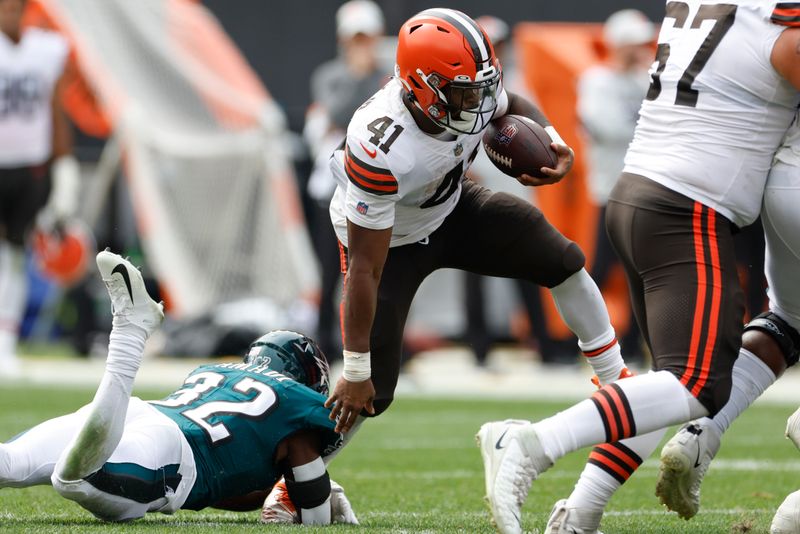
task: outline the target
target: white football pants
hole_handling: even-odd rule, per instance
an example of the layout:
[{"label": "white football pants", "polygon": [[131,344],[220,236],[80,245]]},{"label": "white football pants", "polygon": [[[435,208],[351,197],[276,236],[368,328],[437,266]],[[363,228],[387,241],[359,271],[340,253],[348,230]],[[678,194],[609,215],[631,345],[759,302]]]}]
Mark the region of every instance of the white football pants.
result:
[{"label": "white football pants", "polygon": [[[132,396],[127,410],[123,434],[117,447],[102,469],[101,483],[82,480],[58,483],[57,491],[63,496],[76,502],[99,518],[110,521],[123,521],[142,517],[148,512],[174,513],[186,500],[196,477],[195,462],[188,443],[175,422],[144,401]],[[85,406],[76,412],[43,422],[6,443],[0,444],[0,487],[26,487],[36,485],[50,484],[55,466],[86,419],[91,406]],[[122,487],[128,479],[141,477],[140,486],[147,484],[147,475],[162,470],[166,466],[177,466],[177,476],[170,477],[176,484],[166,489],[166,495],[149,501],[141,496],[134,499],[115,494],[114,490],[103,491],[103,487],[113,488],[117,477]]]},{"label": "white football pants", "polygon": [[766,239],[765,274],[767,279],[770,311],[778,315],[800,332],[800,285],[797,278],[800,271],[800,167],[777,161],[770,172],[765,189],[762,210],[762,220]]}]

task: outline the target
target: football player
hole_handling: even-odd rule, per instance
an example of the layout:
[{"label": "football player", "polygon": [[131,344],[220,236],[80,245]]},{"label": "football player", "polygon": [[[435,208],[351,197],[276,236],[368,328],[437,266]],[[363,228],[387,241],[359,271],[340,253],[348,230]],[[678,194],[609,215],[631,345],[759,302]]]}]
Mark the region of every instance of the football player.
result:
[{"label": "football player", "polygon": [[194,370],[179,389],[162,400],[146,402],[130,395],[146,340],[163,320],[163,306],[150,299],[139,271],[119,255],[106,251],[97,254],[97,265],[112,300],[113,322],[105,371],[92,403],[73,413],[44,422],[0,446],[0,487],[24,487],[49,483],[65,498],[73,500],[104,521],[124,521],[140,518],[148,512],[174,513],[178,509],[199,510],[209,506],[234,510],[258,509],[277,480],[284,475],[290,501],[303,524],[328,524],[333,519],[350,523],[357,522],[342,491],[331,494],[331,483],[322,457],[337,449],[342,442],[323,405],[328,388],[328,365],[322,353],[311,339],[290,331],[272,331],[252,343],[242,363],[207,364]]},{"label": "football player", "polygon": [[[761,214],[766,244],[765,273],[768,283],[769,311],[758,316],[746,326],[739,358],[733,369],[733,387],[730,400],[715,417],[696,420],[684,426],[662,449],[661,458],[662,465],[657,488],[658,495],[667,506],[687,519],[695,515],[699,509],[700,485],[711,461],[719,451],[722,435],[737,417],[759,397],[788,367],[797,363],[800,352],[800,296],[795,276],[800,268],[800,221],[795,210],[800,198],[800,127],[796,118],[776,156],[766,182]],[[800,490],[789,495],[777,511],[772,524],[772,534],[786,534],[800,532]],[[787,422],[786,435],[800,448],[800,409]],[[791,17],[796,27],[800,28],[800,15]]]},{"label": "football player", "polygon": [[558,157],[556,168],[543,168],[544,179],[523,174],[518,180],[529,187],[557,183],[570,171],[574,157],[545,116],[529,101],[503,89],[501,67],[486,32],[468,16],[454,9],[427,9],[407,20],[400,29],[394,78],[356,111],[348,126],[346,140],[330,160],[338,184],[329,209],[340,244],[345,281],[342,310],[344,370],[327,402],[339,431],[350,431],[367,416],[377,416],[390,406],[400,371],[402,333],[413,297],[422,281],[437,268],[455,268],[486,275],[524,279],[549,288],[566,323],[577,336],[581,348],[603,381],[612,381],[626,372],[602,296],[585,270],[582,250],[557,231],[531,203],[507,193],[495,193],[463,177],[478,152],[483,130],[493,118],[509,113],[526,116],[546,127]]},{"label": "football player", "polygon": [[547,532],[597,532],[604,505],[618,487],[652,451],[658,440],[625,439],[655,431],[661,433],[670,425],[717,414],[730,398],[735,358],[759,366],[745,350],[739,356],[743,327],[743,295],[737,278],[731,233],[756,219],[772,158],[795,113],[800,85],[799,38],[795,29],[787,29],[778,10],[764,3],[738,1],[721,4],[690,0],[667,3],[650,88],[643,104],[634,139],[626,156],[624,173],[611,194],[606,222],[611,239],[625,266],[636,316],[653,355],[655,372],[607,384],[590,398],[555,416],[536,423],[497,422],[484,424],[479,433],[486,471],[486,484],[494,518],[502,532],[521,532],[520,510],[533,480],[566,453],[599,442],[575,492],[567,502],[557,503]]},{"label": "football player", "polygon": [[78,203],[79,169],[77,161],[71,154],[72,146],[71,131],[60,105],[60,85],[69,49],[65,40],[58,34],[37,28],[22,29],[22,18],[27,0],[0,0],[0,300],[3,304],[0,308],[0,376],[18,376],[20,368],[16,353],[19,326],[26,303],[26,280],[24,250],[26,237],[41,209],[50,223],[74,215]]}]

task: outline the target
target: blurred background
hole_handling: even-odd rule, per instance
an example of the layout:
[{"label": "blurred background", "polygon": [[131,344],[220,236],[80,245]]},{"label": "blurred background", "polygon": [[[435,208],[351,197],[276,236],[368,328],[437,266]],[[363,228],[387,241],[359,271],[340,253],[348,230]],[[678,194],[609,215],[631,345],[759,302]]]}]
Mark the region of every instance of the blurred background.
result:
[{"label": "blurred background", "polygon": [[[110,323],[106,293],[94,270],[94,252],[105,247],[129,256],[142,266],[151,291],[165,301],[169,317],[161,334],[148,345],[152,355],[164,358],[202,358],[240,354],[252,339],[273,328],[297,329],[314,336],[333,361],[340,357],[338,255],[326,211],[332,188],[323,163],[343,137],[350,114],[389,78],[394,64],[394,37],[404,20],[427,7],[456,8],[479,20],[497,46],[507,88],[535,100],[577,154],[574,170],[560,185],[535,191],[523,188],[479,158],[468,176],[491,188],[519,194],[539,206],[553,224],[584,249],[593,275],[604,292],[627,359],[644,369],[649,359],[631,319],[624,279],[601,229],[604,194],[618,174],[648,82],[663,3],[602,0],[591,2],[444,1],[379,0],[375,2],[226,0],[0,0],[0,11],[14,2],[24,6],[23,27],[45,27],[62,35],[70,49],[55,96],[67,117],[80,178],[75,208],[55,224],[36,219],[25,244],[25,306],[19,322],[0,320],[0,329],[20,335],[18,348],[0,356],[0,374],[23,375],[43,358],[104,357]],[[426,375],[447,373],[455,366],[495,375],[515,372],[515,365],[573,367],[579,364],[576,342],[558,318],[548,294],[533,286],[442,270],[428,279],[417,295],[406,331],[407,372]],[[759,230],[742,239],[742,280],[751,291],[750,307],[758,314],[764,303]]]}]

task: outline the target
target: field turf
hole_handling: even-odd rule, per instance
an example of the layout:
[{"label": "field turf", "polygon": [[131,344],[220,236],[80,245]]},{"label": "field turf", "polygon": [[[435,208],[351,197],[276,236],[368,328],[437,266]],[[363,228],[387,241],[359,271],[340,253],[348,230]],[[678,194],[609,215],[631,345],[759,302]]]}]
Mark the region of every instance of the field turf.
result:
[{"label": "field turf", "polygon": [[[493,533],[483,499],[482,464],[473,437],[481,422],[507,417],[539,419],[567,406],[564,402],[419,399],[399,399],[385,415],[364,425],[360,433],[331,466],[331,476],[345,487],[365,532]],[[705,480],[700,514],[688,523],[661,508],[653,494],[658,464],[652,457],[612,500],[601,529],[607,534],[678,533],[766,533],[773,513],[786,494],[800,487],[800,453],[781,435],[792,406],[754,406],[736,422],[723,441],[723,447]],[[153,514],[142,520],[122,525],[103,524],[75,504],[63,499],[47,486],[21,490],[7,489],[0,490],[0,532],[170,532],[275,532],[298,531],[292,527],[276,528],[258,524],[258,513],[235,513],[212,510],[179,513],[173,516]],[[0,441],[8,438],[42,420],[73,410],[92,399],[92,390],[4,386],[0,392]],[[581,470],[588,450],[567,456],[535,482],[523,511],[526,530],[535,532],[543,530],[551,505],[558,499],[568,495]],[[301,532],[356,532],[358,528],[338,526]],[[160,398],[166,391],[136,390],[142,398]]]}]

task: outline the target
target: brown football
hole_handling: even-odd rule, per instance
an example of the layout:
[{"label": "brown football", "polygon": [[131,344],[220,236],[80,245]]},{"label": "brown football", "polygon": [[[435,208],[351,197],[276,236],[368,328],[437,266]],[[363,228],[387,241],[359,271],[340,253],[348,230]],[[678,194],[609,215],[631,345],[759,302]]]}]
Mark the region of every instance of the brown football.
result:
[{"label": "brown football", "polygon": [[489,158],[497,168],[506,174],[516,178],[523,174],[527,174],[536,177],[544,177],[539,168],[544,167],[555,168],[558,160],[557,154],[550,146],[552,141],[543,127],[529,118],[517,115],[504,115],[490,122],[485,131],[482,140],[484,148]]}]

